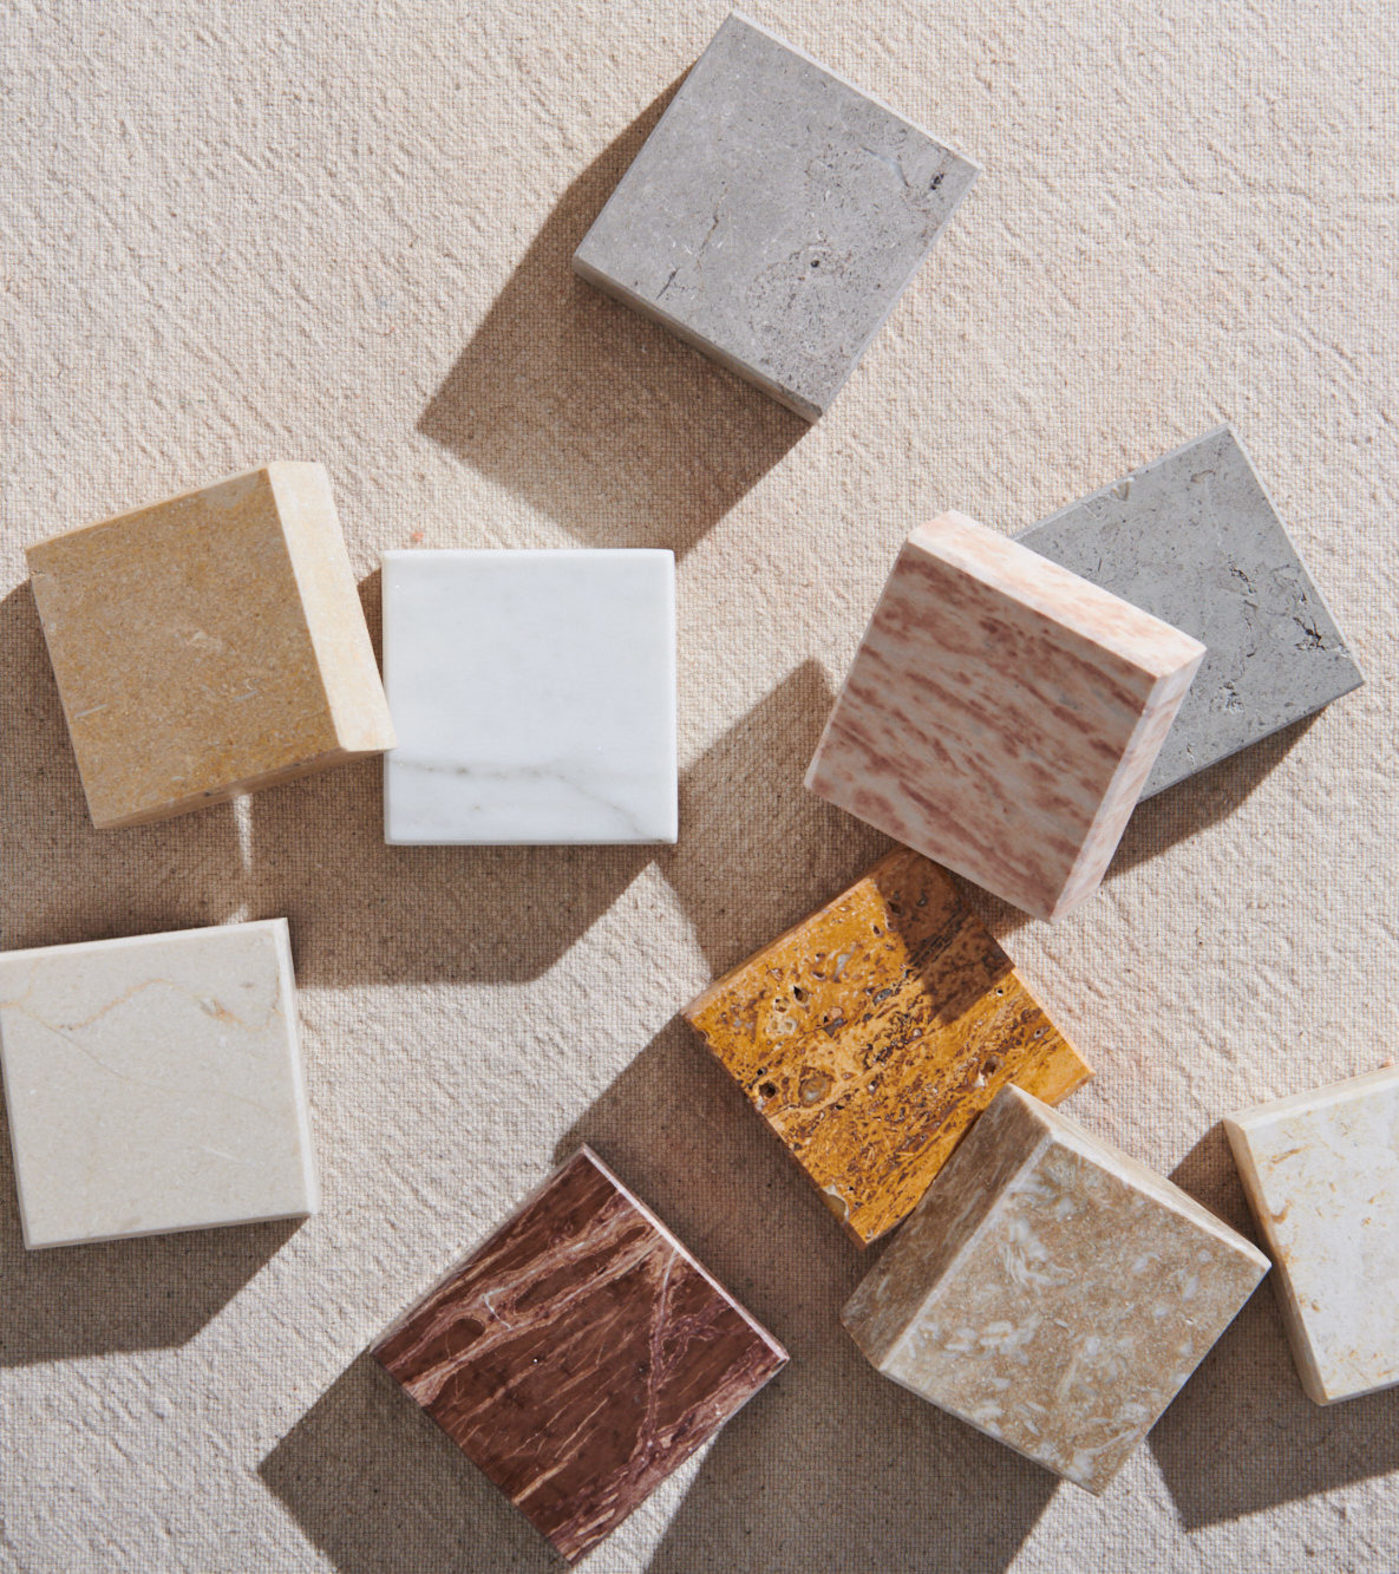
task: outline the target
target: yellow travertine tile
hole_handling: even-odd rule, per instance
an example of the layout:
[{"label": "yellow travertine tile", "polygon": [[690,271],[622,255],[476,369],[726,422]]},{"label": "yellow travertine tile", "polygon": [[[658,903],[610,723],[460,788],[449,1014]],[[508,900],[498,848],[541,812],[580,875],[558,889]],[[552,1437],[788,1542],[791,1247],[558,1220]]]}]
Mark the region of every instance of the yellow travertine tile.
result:
[{"label": "yellow travertine tile", "polygon": [[1089,1078],[1091,1070],[1045,1014],[992,936],[964,904],[945,871],[909,850],[888,855],[850,889],[703,992],[684,1013],[823,1194],[851,1237],[863,1246],[889,1230],[911,1211],[978,1114],[1011,1081],[1052,1104]]},{"label": "yellow travertine tile", "polygon": [[324,467],[308,463],[277,463],[43,542],[27,552],[33,587],[91,814],[97,827],[126,826],[179,814],[267,785],[385,750],[395,742],[386,703]]}]

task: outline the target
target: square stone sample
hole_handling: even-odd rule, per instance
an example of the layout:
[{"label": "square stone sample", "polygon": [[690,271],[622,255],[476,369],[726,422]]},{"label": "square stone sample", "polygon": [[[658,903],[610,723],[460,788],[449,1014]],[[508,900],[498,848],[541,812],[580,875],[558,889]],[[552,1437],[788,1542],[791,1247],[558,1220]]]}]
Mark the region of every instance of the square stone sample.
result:
[{"label": "square stone sample", "polygon": [[44,542],[27,550],[34,591],[93,822],[99,827],[126,826],[182,813],[261,787],[379,752],[394,742],[388,710],[325,471],[318,463],[277,463]]},{"label": "square stone sample", "polygon": [[408,550],[383,554],[385,675],[400,743],[385,759],[386,838],[390,844],[504,843],[515,844],[674,842],[677,834],[676,672],[673,553],[659,550]]},{"label": "square stone sample", "polygon": [[894,1381],[1090,1491],[1101,1492],[1247,1300],[1269,1265],[1261,1252],[1169,1182],[1013,1085],[999,1093],[845,1309],[841,1318],[870,1363]]},{"label": "square stone sample", "polygon": [[0,1047],[24,1238],[29,1248],[308,1215],[319,1206],[298,1040],[295,988],[285,919],[0,953]]},{"label": "square stone sample", "polygon": [[1037,917],[1055,919],[1088,897],[1100,883],[1151,766],[1205,650],[1197,640],[961,514],[947,513],[912,533],[899,555],[816,750],[806,778],[810,790]]},{"label": "square stone sample", "polygon": [[655,1216],[585,1146],[528,1199],[514,1217],[463,1262],[387,1333],[373,1351],[385,1368],[571,1563],[608,1534],[787,1362],[786,1351],[714,1281]]},{"label": "square stone sample", "polygon": [[944,872],[914,852],[898,849],[853,886],[710,987],[684,1013],[819,1190],[852,1239],[863,1246],[889,1230],[911,1211],[978,1115],[1010,1080],[1055,1104],[1090,1077],[1090,1069],[1054,1025]]},{"label": "square stone sample", "polygon": [[1141,797],[1153,794],[1314,712],[1361,684],[1363,677],[1236,435],[1223,426],[1062,510],[1017,537],[1021,543],[1200,639],[1209,650],[1147,780]]},{"label": "square stone sample", "polygon": [[648,316],[812,422],[827,409],[973,182],[976,167],[771,32],[735,12],[724,23],[691,71],[573,257],[578,275]]},{"label": "square stone sample", "polygon": [[1226,1120],[1225,1126],[1251,1206],[1278,1269],[1274,1281],[1303,1386],[1310,1397],[1322,1405],[1399,1384],[1399,1069],[1392,1067],[1260,1106]]}]

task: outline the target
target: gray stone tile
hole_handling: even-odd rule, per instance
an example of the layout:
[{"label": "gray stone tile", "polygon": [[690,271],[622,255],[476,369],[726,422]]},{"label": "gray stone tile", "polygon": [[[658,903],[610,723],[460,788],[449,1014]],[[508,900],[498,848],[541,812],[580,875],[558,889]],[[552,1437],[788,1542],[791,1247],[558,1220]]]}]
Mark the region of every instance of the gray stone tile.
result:
[{"label": "gray stone tile", "polygon": [[722,24],[579,247],[572,262],[580,276],[652,318],[813,422],[827,409],[977,175],[975,166],[765,29],[735,12]]},{"label": "gray stone tile", "polygon": [[1021,543],[1198,638],[1209,650],[1141,794],[1146,798],[1323,707],[1363,683],[1362,675],[1235,433],[1223,426],[1049,517],[1017,537]]}]

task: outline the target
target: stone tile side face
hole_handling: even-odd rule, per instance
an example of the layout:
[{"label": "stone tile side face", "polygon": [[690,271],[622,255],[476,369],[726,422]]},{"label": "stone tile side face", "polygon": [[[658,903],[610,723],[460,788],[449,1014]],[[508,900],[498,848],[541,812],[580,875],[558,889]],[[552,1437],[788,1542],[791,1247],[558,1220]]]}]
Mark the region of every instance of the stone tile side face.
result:
[{"label": "stone tile side face", "polygon": [[1202,1228],[1196,1203],[1178,1210],[1123,1178],[1113,1149],[1099,1158],[1056,1136],[1053,1114],[1009,1088],[978,1127],[893,1247],[847,1308],[845,1319],[885,1375],[1081,1486],[1100,1493],[1236,1314],[1267,1268],[1261,1254],[1222,1225]]},{"label": "stone tile side face", "polygon": [[[38,544],[27,551],[34,591],[92,818],[99,828],[135,824],[189,811],[248,790],[382,749],[393,740],[387,711],[321,466],[269,466]],[[337,583],[314,597],[319,618],[348,624],[359,651],[358,710],[369,718],[342,739],[273,480],[275,472],[294,476],[297,492],[320,491],[332,525],[298,553],[336,556]],[[326,641],[332,649],[345,646],[343,627]]]},{"label": "stone tile side face", "polygon": [[806,775],[809,789],[1037,917],[1057,917],[1090,895],[1106,870],[1146,774],[1204,652],[1197,641],[956,513],[941,516],[912,535],[898,557]]},{"label": "stone tile side face", "polygon": [[852,1238],[862,1246],[884,1234],[909,1213],[981,1111],[1010,1080],[1053,1104],[1092,1075],[1087,1065],[1051,1021],[990,934],[964,903],[946,873],[917,854],[903,848],[887,856],[851,888],[707,989],[684,1013],[823,1196]]},{"label": "stone tile side face", "polygon": [[786,1352],[738,1306],[586,1147],[557,1171],[510,1220],[390,1330],[373,1352],[386,1369],[570,1562],[610,1532],[785,1364]]},{"label": "stone tile side face", "polygon": [[1238,1114],[1224,1123],[1249,1200],[1277,1268],[1274,1283],[1304,1387],[1311,1398],[1323,1405],[1399,1384],[1399,1102],[1399,1069],[1390,1068]]},{"label": "stone tile side face", "polygon": [[975,166],[772,34],[737,13],[725,20],[574,255],[578,274],[658,321],[811,421],[828,407],[976,176]]},{"label": "stone tile side face", "polygon": [[1208,653],[1153,766],[1141,796],[1148,797],[1297,721],[1360,685],[1363,675],[1236,435],[1227,427],[1214,430],[1050,516],[1017,537],[1021,543],[1202,640]]}]

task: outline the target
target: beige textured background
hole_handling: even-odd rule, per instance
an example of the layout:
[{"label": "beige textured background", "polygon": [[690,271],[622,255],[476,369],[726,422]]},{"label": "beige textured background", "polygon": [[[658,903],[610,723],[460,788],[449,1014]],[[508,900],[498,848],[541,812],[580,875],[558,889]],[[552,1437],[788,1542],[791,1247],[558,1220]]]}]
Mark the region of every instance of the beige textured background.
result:
[{"label": "beige textured background", "polygon": [[[1101,1071],[1073,1110],[1241,1223],[1244,1206],[1214,1123],[1229,1108],[1373,1067],[1396,1049],[1396,841],[1395,12],[1391,4],[1174,0],[753,5],[757,16],[982,162],[986,173],[830,416],[813,430],[569,277],[565,258],[724,11],[718,6],[381,0],[310,2],[8,0],[0,15],[4,529],[0,621],[4,943],[12,947],[282,913],[292,922],[326,1209],[315,1221],[26,1255],[0,1158],[0,1565],[9,1570],[546,1570],[543,1546],[359,1355],[371,1337],[580,1137],[587,1137],[792,1348],[790,1370],[591,1561],[595,1570],[762,1571],[1399,1570],[1399,1392],[1320,1411],[1300,1393],[1269,1291],[1256,1297],[1104,1500],[1080,1494],[873,1376],[834,1324],[861,1262],[675,1013],[700,985],[859,871],[879,840],[802,793],[799,774],[900,537],[946,504],[1012,531],[1225,418],[1236,422],[1368,671],[1369,685],[1312,725],[1169,793],[1137,814],[1104,893],[1054,930],[983,903],[1017,960]],[[267,459],[323,459],[373,608],[377,550],[408,545],[672,545],[680,556],[682,839],[675,851],[385,849],[372,763],[154,828],[96,834],[89,829],[22,565],[22,544]]]}]

